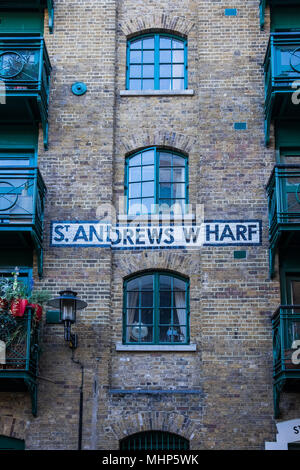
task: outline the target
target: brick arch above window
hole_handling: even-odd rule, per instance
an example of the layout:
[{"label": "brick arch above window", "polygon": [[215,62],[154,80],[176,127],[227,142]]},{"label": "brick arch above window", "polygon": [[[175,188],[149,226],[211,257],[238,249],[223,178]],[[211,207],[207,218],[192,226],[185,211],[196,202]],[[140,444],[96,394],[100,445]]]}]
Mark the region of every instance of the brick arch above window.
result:
[{"label": "brick arch above window", "polygon": [[177,412],[172,413],[160,411],[154,411],[152,412],[145,412],[120,416],[112,424],[110,428],[112,433],[118,441],[125,437],[142,431],[155,430],[160,430],[174,433],[181,436],[190,441],[192,449],[193,447],[194,440],[197,434],[195,423],[185,416]]},{"label": "brick arch above window", "polygon": [[195,25],[196,24],[188,20],[184,17],[178,16],[174,16],[163,13],[162,14],[137,16],[129,18],[123,22],[119,25],[124,35],[128,38],[140,34],[144,34],[150,32],[156,31],[179,35],[183,37],[187,37],[190,32]]},{"label": "brick arch above window", "polygon": [[188,154],[196,148],[197,141],[194,137],[179,133],[169,131],[164,129],[151,132],[140,129],[138,133],[124,136],[121,141],[121,150],[126,156],[144,148],[155,146],[172,150],[182,153]]}]

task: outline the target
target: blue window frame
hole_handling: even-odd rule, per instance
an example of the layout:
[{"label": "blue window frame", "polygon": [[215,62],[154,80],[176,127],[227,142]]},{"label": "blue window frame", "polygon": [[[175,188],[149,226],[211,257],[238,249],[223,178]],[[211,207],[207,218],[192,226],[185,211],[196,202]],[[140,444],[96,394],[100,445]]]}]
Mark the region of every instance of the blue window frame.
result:
[{"label": "blue window frame", "polygon": [[150,272],[133,276],[129,278],[124,282],[123,337],[124,344],[189,344],[189,280],[179,275],[161,271],[162,272]]},{"label": "blue window frame", "polygon": [[151,214],[152,213],[170,213],[170,207],[176,205],[180,210],[181,214],[185,214],[185,204],[188,204],[188,157],[176,152],[155,147],[151,147],[138,152],[126,158],[125,167],[125,195],[127,198],[127,214],[131,216]]},{"label": "blue window frame", "polygon": [[165,34],[151,34],[131,38],[127,44],[127,71],[126,88],[130,90],[180,90],[187,89],[187,40],[177,36]]}]

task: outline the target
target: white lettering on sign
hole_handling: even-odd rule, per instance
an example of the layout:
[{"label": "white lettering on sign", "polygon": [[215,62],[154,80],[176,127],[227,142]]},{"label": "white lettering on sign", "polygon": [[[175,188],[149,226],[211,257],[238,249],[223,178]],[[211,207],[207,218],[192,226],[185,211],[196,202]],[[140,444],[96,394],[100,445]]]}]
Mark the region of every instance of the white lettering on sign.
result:
[{"label": "white lettering on sign", "polygon": [[0,341],[0,364],[6,364],[6,343],[2,341]]},{"label": "white lettering on sign", "polygon": [[300,364],[300,340],[294,340],[292,344],[292,349],[296,349],[296,351],[294,351],[292,355],[291,360],[293,364],[298,365]]},{"label": "white lettering on sign", "polygon": [[253,221],[213,221],[205,222],[199,225],[157,225],[141,226],[129,225],[123,226],[94,222],[53,221],[51,225],[51,246],[69,246],[76,247],[90,246],[109,247],[116,249],[159,248],[197,248],[203,245],[208,246],[228,245],[237,246],[259,245],[261,242],[261,221],[257,220]]}]

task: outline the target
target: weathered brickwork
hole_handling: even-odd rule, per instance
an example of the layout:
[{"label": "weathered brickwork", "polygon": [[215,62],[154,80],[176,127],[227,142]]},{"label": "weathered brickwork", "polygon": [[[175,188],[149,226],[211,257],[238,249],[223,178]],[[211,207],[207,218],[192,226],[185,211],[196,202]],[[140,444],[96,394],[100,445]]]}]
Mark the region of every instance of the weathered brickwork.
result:
[{"label": "weathered brickwork", "polygon": [[[35,261],[34,274],[35,286],[47,288],[55,297],[60,290],[71,287],[89,306],[78,313],[78,320],[74,330],[78,333],[79,345],[72,362],[72,353],[64,341],[62,325],[43,323],[37,417],[32,418],[29,394],[0,394],[0,434],[26,440],[26,449],[77,449],[79,398],[81,379],[80,361],[84,366],[83,449],[119,449],[119,439],[144,430],[163,430],[180,435],[189,440],[191,449],[264,449],[265,441],[274,441],[276,430],[273,415],[271,315],[280,302],[279,279],[269,280],[268,242],[268,212],[265,188],[275,160],[274,138],[267,149],[264,145],[264,92],[262,64],[269,36],[268,13],[264,32],[259,29],[259,0],[237,0],[231,4],[223,0],[55,0],[55,32],[51,36],[45,27],[45,38],[52,66],[48,151],[43,150],[41,134],[39,149],[39,167],[48,189],[45,217],[44,278],[39,280]],[[117,204],[124,191],[125,156],[148,146],[156,146],[181,152],[189,158],[189,202],[194,206],[202,203],[206,220],[262,220],[262,245],[242,248],[247,251],[247,259],[234,259],[234,251],[241,248],[207,246],[197,250],[178,249],[164,250],[113,251],[109,248],[50,247],[50,225],[52,220],[97,220],[99,205],[111,203]],[[190,343],[197,346],[195,351],[120,351],[115,347],[122,342],[123,282],[126,277],[136,272],[166,270],[188,276],[190,283]],[[192,95],[132,96],[124,95],[126,71],[126,41],[137,33],[168,31],[188,39],[188,89],[193,90]],[[299,418],[300,397],[296,394],[285,394],[282,399],[282,419]],[[78,81],[86,83],[88,92],[82,96],[72,95],[71,85]],[[237,16],[225,16],[224,9],[231,7],[237,8]],[[247,122],[247,130],[234,130],[235,122]],[[122,393],[117,390],[145,390],[150,393]]]}]

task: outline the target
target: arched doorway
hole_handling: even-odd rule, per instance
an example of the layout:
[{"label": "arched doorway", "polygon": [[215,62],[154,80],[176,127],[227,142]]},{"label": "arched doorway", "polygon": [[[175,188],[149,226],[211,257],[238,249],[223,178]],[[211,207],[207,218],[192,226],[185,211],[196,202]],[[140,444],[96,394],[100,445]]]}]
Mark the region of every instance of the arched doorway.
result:
[{"label": "arched doorway", "polygon": [[176,434],[171,433],[162,431],[145,431],[143,432],[137,433],[120,440],[120,450],[128,451],[145,450],[176,450],[180,451],[185,450],[189,450],[189,441],[183,437]]}]

